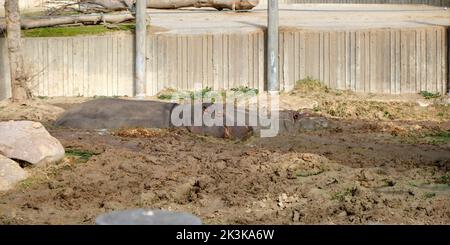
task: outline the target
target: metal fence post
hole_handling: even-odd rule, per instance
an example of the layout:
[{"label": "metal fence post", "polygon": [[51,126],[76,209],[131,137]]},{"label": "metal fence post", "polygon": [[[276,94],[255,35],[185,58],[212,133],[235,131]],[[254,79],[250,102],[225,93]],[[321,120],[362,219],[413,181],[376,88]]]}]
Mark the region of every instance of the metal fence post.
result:
[{"label": "metal fence post", "polygon": [[147,33],[146,12],[146,8],[147,0],[136,0],[136,20],[135,43],[136,41],[135,50],[135,95],[137,98],[141,98],[145,97],[146,91],[145,85],[146,81],[146,55],[145,57],[146,49],[146,37]]},{"label": "metal fence post", "polygon": [[278,41],[279,37],[278,16],[278,0],[269,0],[268,5],[268,41],[267,45],[268,65],[268,72],[267,76],[268,80],[268,92],[279,92],[280,88],[278,77]]}]

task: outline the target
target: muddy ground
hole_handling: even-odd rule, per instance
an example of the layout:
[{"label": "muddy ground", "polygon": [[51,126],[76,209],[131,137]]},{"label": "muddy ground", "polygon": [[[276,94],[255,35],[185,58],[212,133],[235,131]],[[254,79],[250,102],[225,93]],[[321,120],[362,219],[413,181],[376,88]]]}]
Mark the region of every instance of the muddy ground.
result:
[{"label": "muddy ground", "polygon": [[[282,105],[299,110],[303,107],[325,116],[336,127],[311,131],[300,131],[292,135],[273,138],[251,138],[242,142],[198,136],[183,130],[124,129],[116,131],[95,131],[60,129],[50,126],[56,115],[34,112],[33,118],[45,122],[51,134],[60,140],[66,149],[66,158],[59,163],[41,168],[27,168],[33,176],[20,183],[14,190],[0,194],[0,224],[93,224],[97,215],[108,211],[135,208],[155,208],[192,212],[209,224],[450,224],[450,108],[443,97],[426,107],[417,103],[420,97],[378,97],[371,95],[361,97],[354,94],[319,90],[312,93],[290,93],[282,96]],[[7,103],[0,106],[0,120],[28,118]],[[65,108],[80,101],[45,99],[35,102]]]}]

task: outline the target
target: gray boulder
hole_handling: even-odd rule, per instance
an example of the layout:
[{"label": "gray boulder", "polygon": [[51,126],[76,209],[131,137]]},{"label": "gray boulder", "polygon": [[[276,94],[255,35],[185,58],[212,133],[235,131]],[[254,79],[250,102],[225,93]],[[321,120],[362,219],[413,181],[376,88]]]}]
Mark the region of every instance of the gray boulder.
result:
[{"label": "gray boulder", "polygon": [[65,152],[63,147],[57,139],[51,136],[41,123],[29,121],[10,121],[6,122],[0,122],[0,154],[12,159],[16,159],[28,162],[35,165],[41,165],[58,161],[64,157]]},{"label": "gray boulder", "polygon": [[28,175],[26,171],[20,167],[18,163],[5,157],[1,155],[0,156],[0,191],[5,191],[9,190],[14,187],[14,185],[28,177]]}]

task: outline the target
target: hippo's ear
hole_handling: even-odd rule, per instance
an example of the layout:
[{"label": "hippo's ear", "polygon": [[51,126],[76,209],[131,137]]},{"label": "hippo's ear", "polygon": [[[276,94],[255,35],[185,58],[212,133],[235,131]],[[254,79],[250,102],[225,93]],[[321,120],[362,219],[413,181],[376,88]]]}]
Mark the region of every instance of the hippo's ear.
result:
[{"label": "hippo's ear", "polygon": [[204,113],[209,107],[213,105],[213,103],[202,103],[202,109]]},{"label": "hippo's ear", "polygon": [[301,116],[299,112],[293,112],[293,113],[292,117],[294,121],[295,121],[299,120]]}]

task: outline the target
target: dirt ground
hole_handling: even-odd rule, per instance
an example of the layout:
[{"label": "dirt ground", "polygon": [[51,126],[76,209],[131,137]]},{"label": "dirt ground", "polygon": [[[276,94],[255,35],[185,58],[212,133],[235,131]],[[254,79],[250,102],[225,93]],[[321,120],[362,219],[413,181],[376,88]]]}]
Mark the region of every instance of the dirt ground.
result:
[{"label": "dirt ground", "polygon": [[[207,224],[450,224],[450,108],[447,97],[424,101],[419,95],[395,96],[358,95],[353,93],[318,90],[310,92],[295,92],[282,95],[282,106],[298,110],[311,110],[326,117],[335,127],[269,138],[251,138],[243,142],[194,135],[184,130],[123,129],[115,131],[95,131],[60,129],[50,126],[56,116],[46,110],[35,110],[31,119],[43,121],[53,136],[60,140],[66,149],[66,159],[56,164],[39,168],[27,168],[33,176],[20,183],[15,190],[0,194],[0,224],[93,224],[97,215],[108,211],[135,208],[156,208],[191,212],[199,216]],[[5,102],[0,107],[0,120],[27,118],[18,109]],[[83,99],[46,99],[32,102],[50,107],[67,108]]]}]

